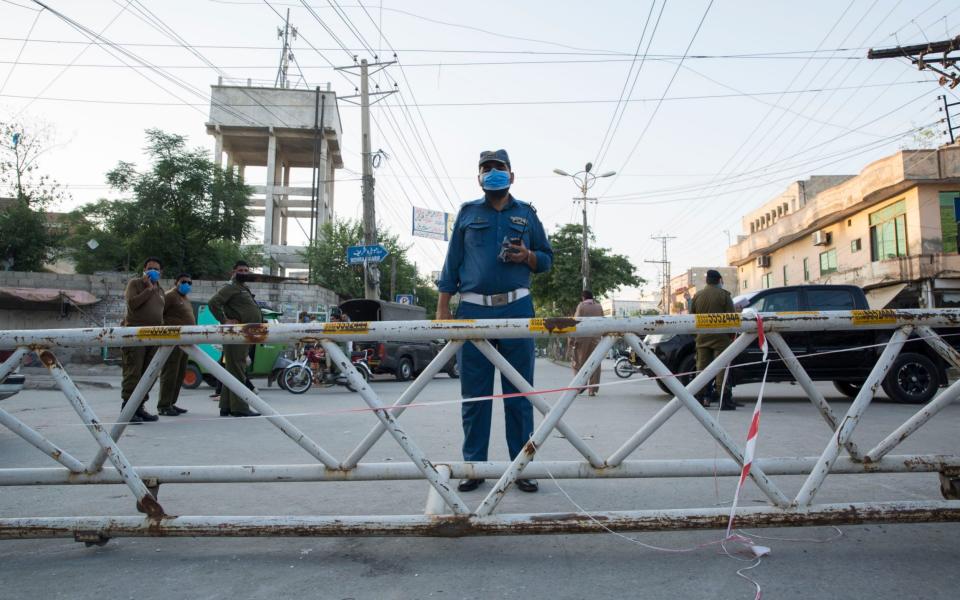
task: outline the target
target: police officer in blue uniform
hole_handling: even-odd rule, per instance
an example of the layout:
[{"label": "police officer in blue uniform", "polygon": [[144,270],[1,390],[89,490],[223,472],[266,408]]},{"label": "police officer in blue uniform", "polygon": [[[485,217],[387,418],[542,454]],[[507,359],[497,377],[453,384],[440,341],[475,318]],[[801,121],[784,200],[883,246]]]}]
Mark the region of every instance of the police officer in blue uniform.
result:
[{"label": "police officer in blue uniform", "polygon": [[[529,287],[532,274],[548,271],[552,264],[553,252],[533,205],[514,198],[508,191],[515,178],[507,151],[501,150],[481,152],[478,179],[485,197],[462,204],[455,222],[439,284],[438,319],[451,319],[449,304],[452,294],[461,294],[456,318],[475,319],[530,318],[535,315]],[[464,461],[487,462],[492,409],[491,400],[464,403],[461,407],[464,438],[462,450]],[[458,353],[461,376],[461,394],[464,399],[493,395],[494,367],[472,344],[466,343]],[[531,404],[524,396],[504,398],[506,437],[511,460],[517,456],[533,432],[533,413]],[[489,340],[520,374],[532,385],[534,368],[534,340],[526,339]],[[526,492],[536,492],[539,484],[533,479],[517,479],[517,487]],[[463,479],[458,484],[459,491],[472,491],[482,483],[482,479]],[[501,376],[503,394],[518,393],[517,387]]]}]

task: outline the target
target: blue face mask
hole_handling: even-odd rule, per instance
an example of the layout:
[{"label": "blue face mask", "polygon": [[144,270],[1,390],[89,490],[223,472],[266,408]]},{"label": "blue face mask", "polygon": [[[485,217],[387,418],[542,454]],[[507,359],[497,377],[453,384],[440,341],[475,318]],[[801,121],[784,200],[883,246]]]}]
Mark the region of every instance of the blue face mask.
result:
[{"label": "blue face mask", "polygon": [[151,282],[155,282],[159,281],[160,277],[160,272],[154,269],[149,269],[145,272]]},{"label": "blue face mask", "polygon": [[180,283],[177,288],[179,293],[183,295],[187,295],[191,291],[192,287],[190,283]]},{"label": "blue face mask", "polygon": [[498,191],[510,188],[510,172],[496,169],[492,169],[486,173],[481,174],[481,187],[486,191]]}]

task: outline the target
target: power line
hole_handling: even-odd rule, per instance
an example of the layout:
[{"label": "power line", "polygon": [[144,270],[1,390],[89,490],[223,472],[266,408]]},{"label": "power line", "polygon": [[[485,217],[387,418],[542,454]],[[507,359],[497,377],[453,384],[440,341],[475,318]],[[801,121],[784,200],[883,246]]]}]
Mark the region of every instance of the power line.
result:
[{"label": "power line", "polygon": [[38,10],[31,24],[15,59],[0,87],[0,93],[2,93],[16,68],[25,48],[29,42],[30,37],[43,11]]}]

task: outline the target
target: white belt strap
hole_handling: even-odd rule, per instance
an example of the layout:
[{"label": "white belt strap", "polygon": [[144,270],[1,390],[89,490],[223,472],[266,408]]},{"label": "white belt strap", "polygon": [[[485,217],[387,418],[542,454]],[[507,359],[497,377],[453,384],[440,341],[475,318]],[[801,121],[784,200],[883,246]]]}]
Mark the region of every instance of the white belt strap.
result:
[{"label": "white belt strap", "polygon": [[519,288],[508,292],[500,294],[486,295],[468,292],[459,294],[461,301],[464,302],[486,306],[499,306],[511,303],[527,296],[531,293],[528,288]]}]

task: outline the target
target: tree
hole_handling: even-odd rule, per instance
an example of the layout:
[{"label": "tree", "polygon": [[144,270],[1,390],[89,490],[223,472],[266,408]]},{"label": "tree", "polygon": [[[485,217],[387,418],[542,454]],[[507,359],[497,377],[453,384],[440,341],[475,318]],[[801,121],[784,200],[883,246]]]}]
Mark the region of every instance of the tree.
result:
[{"label": "tree", "polygon": [[[363,245],[363,224],[355,219],[323,223],[321,232],[314,244],[306,249],[305,257],[311,269],[311,283],[316,283],[334,291],[344,298],[360,298],[364,297],[363,265],[349,265],[346,258],[346,249],[350,246]],[[380,273],[381,299],[393,301],[389,296],[392,264],[396,263],[396,293],[414,293],[419,305],[426,307],[428,316],[435,314],[438,293],[432,283],[419,275],[415,267],[406,256],[407,248],[401,245],[398,237],[387,230],[379,229],[379,243],[388,250],[390,256],[381,264]]]},{"label": "tree", "polygon": [[[257,249],[242,248],[241,243],[251,232],[247,207],[251,192],[234,169],[223,170],[215,166],[204,149],[187,149],[185,137],[153,129],[146,131],[148,152],[152,163],[148,171],[138,172],[134,164],[121,161],[107,176],[107,181],[114,189],[131,194],[131,200],[101,200],[72,212],[70,252],[80,272],[92,272],[96,270],[135,270],[146,256],[155,256],[163,260],[167,272],[186,271],[195,276],[219,276],[229,271],[235,259],[244,258],[259,264]],[[97,246],[91,249],[90,240],[96,240]]]},{"label": "tree", "polygon": [[63,235],[56,228],[51,226],[45,210],[54,202],[62,198],[63,194],[58,184],[47,175],[39,175],[39,158],[49,147],[52,137],[50,127],[3,123],[0,127],[0,197],[9,197],[12,201],[0,210],[0,268],[12,269],[20,271],[40,271],[44,265],[56,259]]},{"label": "tree", "polygon": [[[552,315],[572,315],[579,303],[582,286],[581,261],[582,245],[582,226],[578,224],[567,224],[549,236],[554,253],[553,265],[550,271],[533,276],[531,288],[539,314]],[[589,250],[590,271],[592,291],[597,298],[622,286],[639,286],[645,281],[636,275],[636,269],[626,256],[611,253],[610,249],[598,247],[592,235]]]}]

